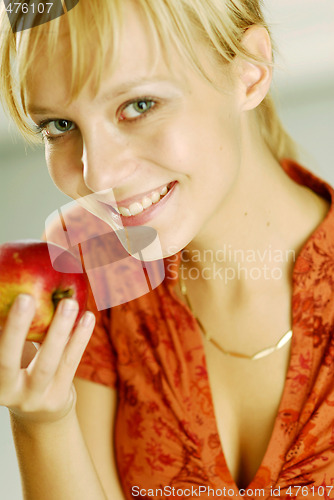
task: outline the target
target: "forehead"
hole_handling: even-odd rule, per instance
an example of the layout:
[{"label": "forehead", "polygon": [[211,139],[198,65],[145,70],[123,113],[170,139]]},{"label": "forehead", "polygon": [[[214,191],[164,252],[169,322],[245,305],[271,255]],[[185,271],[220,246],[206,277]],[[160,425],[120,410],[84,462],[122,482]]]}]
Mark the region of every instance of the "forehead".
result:
[{"label": "forehead", "polygon": [[[184,71],[184,60],[174,46],[163,47],[155,33],[149,28],[148,23],[141,10],[132,2],[126,2],[127,6],[124,10],[124,21],[120,30],[118,38],[112,37],[103,57],[102,68],[97,67],[96,60],[98,45],[91,44],[87,50],[80,54],[80,46],[78,56],[84,56],[84,70],[86,74],[82,79],[85,83],[80,90],[88,91],[93,95],[102,88],[106,78],[116,87],[127,82],[135,82],[144,79],[183,77],[188,73]],[[34,61],[29,70],[25,91],[26,99],[29,108],[29,102],[38,103],[42,98],[43,90],[48,89],[51,97],[55,90],[62,100],[69,99],[71,85],[76,77],[69,31],[67,27],[61,26],[54,53],[50,56],[46,53],[42,43],[37,52]],[[94,82],[101,68],[101,88],[96,89]]]}]

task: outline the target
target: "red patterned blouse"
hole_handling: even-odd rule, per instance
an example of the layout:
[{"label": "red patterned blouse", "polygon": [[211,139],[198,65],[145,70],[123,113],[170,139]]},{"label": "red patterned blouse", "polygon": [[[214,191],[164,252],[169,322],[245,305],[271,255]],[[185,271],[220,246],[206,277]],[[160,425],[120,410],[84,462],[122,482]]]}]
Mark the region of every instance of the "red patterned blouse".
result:
[{"label": "red patterned blouse", "polygon": [[[241,496],[227,467],[217,429],[206,366],[202,336],[196,320],[186,305],[179,300],[174,290],[177,284],[177,270],[181,260],[179,255],[164,260],[166,277],[159,286],[145,295],[126,303],[98,312],[91,297],[90,307],[96,314],[99,321],[77,371],[77,376],[118,389],[119,396],[115,432],[115,446],[119,473],[126,498],[143,498]],[[332,203],[330,211],[304,246],[296,260],[293,273],[293,332],[290,361],[282,398],[270,441],[261,465],[244,495],[250,498],[334,498],[334,227],[333,188],[294,162],[285,159],[281,164],[287,174],[297,183],[307,186]],[[97,263],[103,252],[109,252],[106,247],[95,252]]]}]

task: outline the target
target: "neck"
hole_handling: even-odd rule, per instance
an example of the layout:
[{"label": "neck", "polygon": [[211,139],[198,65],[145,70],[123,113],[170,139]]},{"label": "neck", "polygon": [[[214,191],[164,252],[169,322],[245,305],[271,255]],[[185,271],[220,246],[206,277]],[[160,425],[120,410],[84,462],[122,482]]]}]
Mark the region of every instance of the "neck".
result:
[{"label": "neck", "polygon": [[282,278],[290,277],[295,260],[302,247],[328,210],[328,205],[310,190],[294,182],[285,172],[264,143],[256,128],[244,123],[242,129],[242,137],[241,152],[248,152],[241,155],[240,166],[238,178],[230,194],[223,202],[214,218],[208,222],[199,234],[186,248],[183,254],[183,265],[184,279],[190,271],[205,280],[215,277],[211,282],[212,286],[220,288],[219,280],[223,280],[226,286],[252,291],[261,287],[271,287]]}]

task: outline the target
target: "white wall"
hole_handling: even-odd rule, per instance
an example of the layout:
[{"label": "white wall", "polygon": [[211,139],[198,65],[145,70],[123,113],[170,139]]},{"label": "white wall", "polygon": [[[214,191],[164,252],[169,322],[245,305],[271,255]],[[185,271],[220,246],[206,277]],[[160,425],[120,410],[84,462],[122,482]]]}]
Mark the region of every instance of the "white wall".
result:
[{"label": "white wall", "polygon": [[[273,33],[282,55],[277,61],[280,67],[275,76],[275,87],[280,96],[280,114],[289,131],[305,150],[303,163],[334,185],[333,152],[334,132],[334,0],[265,0],[265,5],[269,15]],[[53,211],[69,200],[56,189],[48,176],[42,150],[25,150],[22,141],[18,139],[14,142],[8,130],[8,122],[0,112],[0,244],[9,240],[25,238],[39,238],[43,230],[45,218]],[[0,407],[0,498],[4,500],[21,500],[20,480],[10,431],[7,408]]]}]

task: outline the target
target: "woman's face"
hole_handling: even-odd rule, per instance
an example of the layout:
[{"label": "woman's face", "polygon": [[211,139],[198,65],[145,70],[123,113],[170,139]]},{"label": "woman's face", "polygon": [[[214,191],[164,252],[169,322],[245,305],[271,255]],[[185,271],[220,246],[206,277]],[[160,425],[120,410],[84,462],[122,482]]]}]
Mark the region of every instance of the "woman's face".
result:
[{"label": "woman's face", "polygon": [[56,57],[49,61],[43,54],[37,60],[27,88],[27,102],[30,115],[36,124],[41,124],[44,130],[47,165],[54,182],[62,192],[75,199],[90,195],[105,213],[109,213],[114,199],[123,215],[117,217],[123,225],[148,225],[158,232],[164,256],[170,255],[183,248],[191,241],[200,237],[205,228],[215,232],[223,215],[224,201],[232,190],[238,174],[240,158],[240,107],[237,93],[224,73],[223,67],[208,63],[209,51],[201,45],[197,50],[203,52],[203,60],[224,92],[218,90],[186,63],[177,53],[173,51],[172,72],[161,57],[155,58],[149,31],[133,5],[129,3],[126,12],[125,26],[117,64],[113,71],[105,64],[102,83],[96,95],[88,84],[74,101],[68,102],[70,83],[70,68],[64,56],[68,53],[66,36],[62,37]]}]

